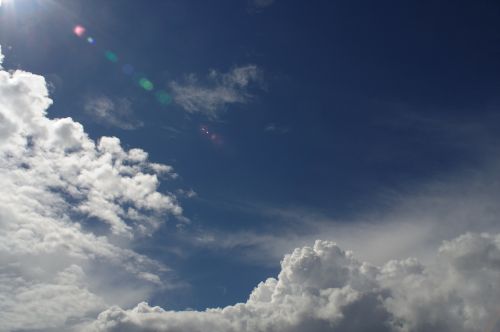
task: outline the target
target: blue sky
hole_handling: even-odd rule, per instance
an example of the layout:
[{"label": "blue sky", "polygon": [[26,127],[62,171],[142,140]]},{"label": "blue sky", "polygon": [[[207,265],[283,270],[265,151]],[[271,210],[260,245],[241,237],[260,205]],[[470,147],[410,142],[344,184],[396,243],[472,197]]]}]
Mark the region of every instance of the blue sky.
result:
[{"label": "blue sky", "polygon": [[[119,136],[122,147],[144,149],[152,162],[171,165],[177,175],[162,181],[158,191],[174,196],[183,209],[182,216],[166,218],[155,232],[130,244],[134,251],[167,265],[173,286],[150,292],[148,303],[175,310],[225,306],[244,301],[259,282],[280,272],[280,258],[295,247],[311,244],[316,238],[336,241],[379,265],[392,258],[415,256],[425,262],[441,243],[467,231],[487,232],[498,228],[492,217],[499,191],[496,183],[500,93],[500,5],[494,1],[408,1],[188,0],[136,1],[104,0],[4,0],[0,10],[0,37],[5,69],[22,69],[45,77],[53,104],[47,111],[49,119],[69,117],[83,125],[91,140],[104,136]],[[90,231],[105,234],[108,228],[90,217],[81,223]],[[144,78],[152,84],[151,91],[137,83]],[[169,101],[161,104],[155,95],[161,91]],[[110,62],[105,52],[112,52],[118,59]],[[465,200],[456,208],[457,198]],[[75,26],[85,29],[75,34]]]}]

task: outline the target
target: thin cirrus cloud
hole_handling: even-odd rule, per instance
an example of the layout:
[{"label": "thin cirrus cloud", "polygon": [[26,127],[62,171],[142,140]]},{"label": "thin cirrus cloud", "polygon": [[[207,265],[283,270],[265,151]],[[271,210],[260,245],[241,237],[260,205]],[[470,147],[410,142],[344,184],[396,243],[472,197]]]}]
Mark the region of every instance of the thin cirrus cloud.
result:
[{"label": "thin cirrus cloud", "polygon": [[296,247],[304,246],[318,238],[336,241],[339,245],[355,250],[359,258],[378,264],[383,264],[391,259],[403,259],[409,256],[417,257],[425,262],[430,262],[443,239],[452,239],[468,231],[480,233],[485,232],[495,233],[500,232],[500,226],[498,222],[500,193],[500,183],[498,179],[500,172],[500,159],[490,156],[484,163],[440,176],[438,180],[431,180],[426,183],[412,184],[398,192],[392,191],[388,192],[382,191],[372,197],[372,202],[376,202],[371,209],[357,210],[356,216],[344,219],[337,219],[310,209],[294,207],[272,207],[256,204],[242,203],[234,205],[234,209],[248,213],[261,220],[272,220],[274,225],[271,231],[266,232],[251,230],[230,233],[222,230],[199,230],[195,240],[186,239],[190,244],[207,249],[224,249],[241,252],[241,256],[253,263],[268,265],[278,260],[286,253]]},{"label": "thin cirrus cloud", "polygon": [[234,68],[228,72],[222,73],[215,70],[211,71],[205,80],[201,81],[196,75],[192,74],[187,76],[183,82],[175,81],[169,82],[174,101],[176,103],[187,112],[192,113],[201,113],[211,118],[215,118],[231,104],[246,103],[252,99],[252,95],[249,90],[253,86],[257,86],[261,82],[262,76],[261,70],[255,65],[248,65]]},{"label": "thin cirrus cloud", "polygon": [[[22,71],[9,72],[1,70],[0,75],[0,220],[0,330],[101,331],[239,331],[278,331],[283,332],[314,331],[495,331],[500,305],[500,235],[469,233],[443,243],[431,262],[424,264],[415,259],[392,260],[380,266],[364,263],[331,241],[315,241],[313,246],[301,246],[284,256],[279,275],[258,284],[245,303],[202,311],[169,311],[143,303],[156,291],[173,286],[166,280],[168,267],[133,250],[134,239],[150,235],[158,228],[165,216],[182,216],[182,210],[173,194],[158,192],[159,178],[176,178],[171,167],[150,162],[145,151],[138,149],[125,150],[117,137],[103,137],[97,142],[89,138],[82,125],[69,118],[49,119],[45,112],[52,103],[43,77]],[[90,217],[100,221],[108,230],[97,230],[86,222]]]},{"label": "thin cirrus cloud", "polygon": [[105,96],[100,96],[98,97],[91,97],[86,100],[84,108],[86,113],[96,122],[108,126],[115,127],[126,130],[133,130],[142,127],[143,123],[135,118],[131,101],[126,98],[112,98]]}]

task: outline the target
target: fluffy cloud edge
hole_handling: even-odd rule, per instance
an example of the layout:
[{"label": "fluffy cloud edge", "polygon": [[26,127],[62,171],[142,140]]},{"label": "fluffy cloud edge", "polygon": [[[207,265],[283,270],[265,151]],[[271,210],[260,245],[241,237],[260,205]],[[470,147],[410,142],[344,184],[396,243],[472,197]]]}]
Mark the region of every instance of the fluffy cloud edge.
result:
[{"label": "fluffy cloud edge", "polygon": [[147,153],[140,149],[124,149],[120,140],[115,137],[102,137],[98,140],[91,139],[82,125],[71,118],[49,118],[46,111],[52,104],[44,77],[20,70],[12,71],[0,70],[0,331],[35,330],[66,331],[79,322],[89,318],[113,304],[132,305],[149,296],[152,290],[173,287],[168,278],[168,267],[135,251],[134,244],[136,239],[150,236],[171,216],[182,219],[182,209],[173,193],[159,191],[160,180],[174,179],[176,175],[170,166],[151,162]]},{"label": "fluffy cloud edge", "polygon": [[358,261],[351,252],[342,250],[334,242],[316,240],[314,246],[298,248],[284,257],[278,277],[261,282],[253,291],[246,302],[223,308],[215,308],[204,311],[167,311],[159,307],[152,307],[144,302],[127,311],[115,306],[101,313],[95,322],[85,326],[84,330],[95,331],[156,331],[195,332],[200,331],[237,332],[278,331],[282,332],[365,331],[483,331],[492,332],[498,322],[498,312],[500,305],[500,235],[467,233],[453,240],[444,242],[432,264],[424,265],[414,258],[390,261],[381,267]]}]

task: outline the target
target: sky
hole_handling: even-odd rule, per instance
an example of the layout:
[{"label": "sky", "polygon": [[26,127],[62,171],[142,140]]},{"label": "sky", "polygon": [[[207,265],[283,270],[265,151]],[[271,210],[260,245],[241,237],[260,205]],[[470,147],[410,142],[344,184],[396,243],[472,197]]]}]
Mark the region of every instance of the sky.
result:
[{"label": "sky", "polygon": [[500,331],[500,207],[500,157],[500,4],[495,1],[451,1],[147,0],[1,0],[0,13],[0,331],[321,331]]}]

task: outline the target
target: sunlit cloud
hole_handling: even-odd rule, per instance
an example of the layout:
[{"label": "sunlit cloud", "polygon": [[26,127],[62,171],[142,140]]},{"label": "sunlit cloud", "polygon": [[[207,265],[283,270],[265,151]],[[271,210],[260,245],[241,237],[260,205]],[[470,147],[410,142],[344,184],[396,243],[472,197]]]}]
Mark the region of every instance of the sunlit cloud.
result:
[{"label": "sunlit cloud", "polygon": [[183,221],[182,210],[173,194],[159,192],[160,178],[176,178],[171,166],[150,162],[146,151],[139,149],[125,149],[117,137],[102,137],[98,140],[91,139],[82,125],[70,118],[49,118],[46,111],[51,104],[45,78],[20,70],[10,72],[0,69],[0,257],[2,265],[0,272],[0,331],[34,330],[61,331],[73,330],[75,324],[93,318],[111,304],[134,305],[149,295],[151,291],[175,286],[168,281],[167,266],[134,251],[133,244],[137,239],[151,236],[170,216]]},{"label": "sunlit cloud", "polygon": [[212,69],[205,82],[201,82],[195,74],[188,75],[183,82],[175,81],[170,83],[174,101],[186,111],[190,113],[201,113],[213,118],[217,117],[228,106],[232,104],[241,104],[246,103],[252,99],[252,95],[249,90],[253,86],[258,86],[262,79],[262,71],[255,65],[248,65],[234,68],[230,72],[222,73]]},{"label": "sunlit cloud", "polygon": [[87,114],[90,115],[95,122],[105,126],[115,127],[126,130],[131,130],[139,128],[143,126],[142,122],[136,119],[132,107],[131,101],[125,98],[112,98],[105,96],[101,96],[97,97],[93,97],[86,100],[84,108]]}]

